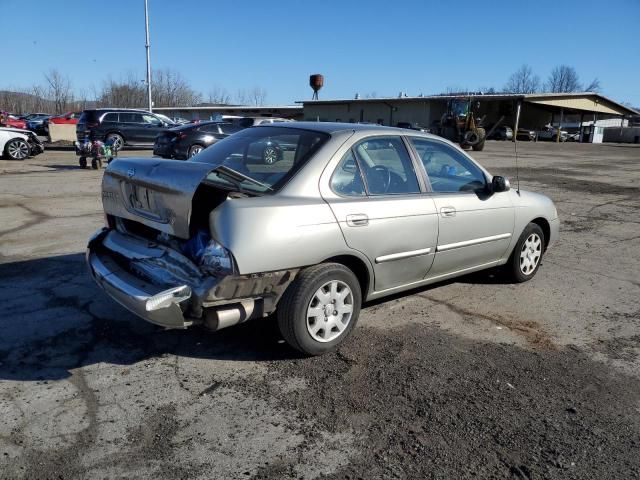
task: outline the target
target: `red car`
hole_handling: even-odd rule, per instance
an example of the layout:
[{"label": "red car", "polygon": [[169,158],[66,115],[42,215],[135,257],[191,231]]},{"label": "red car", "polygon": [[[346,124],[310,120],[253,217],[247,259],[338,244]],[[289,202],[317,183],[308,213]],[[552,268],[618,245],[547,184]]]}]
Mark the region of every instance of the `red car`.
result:
[{"label": "red car", "polygon": [[23,129],[27,128],[25,120],[18,119],[17,117],[11,114],[5,112],[1,112],[4,114],[2,116],[4,124],[8,127]]},{"label": "red car", "polygon": [[58,116],[54,116],[48,119],[48,123],[61,124],[77,124],[80,116],[83,112],[68,112],[63,115]]}]

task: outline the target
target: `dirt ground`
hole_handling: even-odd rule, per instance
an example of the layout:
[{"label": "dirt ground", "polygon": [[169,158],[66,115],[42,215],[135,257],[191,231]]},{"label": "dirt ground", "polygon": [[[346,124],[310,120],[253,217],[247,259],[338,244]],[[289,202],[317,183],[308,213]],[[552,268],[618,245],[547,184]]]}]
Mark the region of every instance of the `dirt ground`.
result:
[{"label": "dirt ground", "polygon": [[[521,285],[506,284],[493,273],[479,273],[365,306],[353,337],[335,353],[318,358],[300,358],[283,343],[272,320],[255,321],[212,334],[203,330],[165,331],[137,319],[103,294],[89,279],[84,262],[85,239],[103,223],[99,191],[101,171],[79,170],[72,151],[51,151],[22,163],[0,160],[0,474],[0,478],[297,479],[415,478],[614,479],[640,478],[640,182],[640,148],[627,145],[519,143],[520,187],[548,194],[556,203],[562,223],[560,240],[545,258],[536,279]],[[512,142],[488,142],[485,151],[472,154],[493,173],[507,175],[516,186]],[[123,155],[150,156],[148,150]]]}]

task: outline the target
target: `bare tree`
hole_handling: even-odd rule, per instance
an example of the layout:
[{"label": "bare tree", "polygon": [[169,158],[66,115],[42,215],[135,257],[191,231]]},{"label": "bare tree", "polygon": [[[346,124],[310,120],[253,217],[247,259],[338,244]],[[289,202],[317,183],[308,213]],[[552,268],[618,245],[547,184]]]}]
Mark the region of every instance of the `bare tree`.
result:
[{"label": "bare tree", "polygon": [[545,86],[546,92],[557,93],[576,92],[582,90],[582,85],[580,82],[579,77],[576,71],[573,67],[565,65],[561,65],[554,68],[551,72]]},{"label": "bare tree", "polygon": [[236,96],[237,102],[242,105],[250,105],[259,106],[264,105],[266,101],[267,93],[265,89],[256,86],[249,90],[241,89],[238,90]]},{"label": "bare tree", "polygon": [[584,91],[589,92],[600,92],[601,90],[601,84],[598,78],[594,78],[591,82],[591,83],[587,85],[584,89]]},{"label": "bare tree", "polygon": [[192,88],[186,79],[177,71],[170,69],[160,69],[153,72],[152,89],[152,97],[156,106],[166,106],[170,107],[181,106],[191,106],[201,101],[201,95],[194,90]]},{"label": "bare tree", "polygon": [[540,89],[540,80],[539,76],[535,75],[531,67],[525,64],[510,76],[504,88],[505,91],[511,93],[520,93],[525,94],[538,92]]},{"label": "bare tree", "polygon": [[257,106],[261,106],[266,103],[267,93],[265,89],[261,87],[256,86],[251,89],[249,93],[250,103]]},{"label": "bare tree", "polygon": [[98,106],[105,107],[117,107],[144,108],[147,104],[146,89],[143,81],[139,79],[137,75],[130,72],[126,76],[117,81],[109,77],[104,83],[101,91],[97,98]]},{"label": "bare tree", "polygon": [[48,96],[54,103],[55,113],[60,114],[67,112],[68,104],[73,100],[71,83],[68,77],[63,75],[56,69],[51,69],[43,75],[44,76],[48,86]]},{"label": "bare tree", "polygon": [[224,88],[218,86],[214,86],[209,90],[208,97],[208,102],[218,104],[229,104],[231,101],[231,97],[228,91]]}]

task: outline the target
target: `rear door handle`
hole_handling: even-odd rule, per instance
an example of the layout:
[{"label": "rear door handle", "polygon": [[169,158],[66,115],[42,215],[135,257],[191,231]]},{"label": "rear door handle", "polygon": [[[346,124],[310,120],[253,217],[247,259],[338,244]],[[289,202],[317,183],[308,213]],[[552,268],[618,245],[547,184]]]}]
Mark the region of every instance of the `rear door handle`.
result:
[{"label": "rear door handle", "polygon": [[447,207],[443,207],[440,209],[440,213],[442,217],[452,217],[456,216],[456,210],[455,208],[450,206],[445,206]]},{"label": "rear door handle", "polygon": [[368,225],[369,221],[367,214],[351,214],[346,216],[347,225],[353,227],[364,226]]}]

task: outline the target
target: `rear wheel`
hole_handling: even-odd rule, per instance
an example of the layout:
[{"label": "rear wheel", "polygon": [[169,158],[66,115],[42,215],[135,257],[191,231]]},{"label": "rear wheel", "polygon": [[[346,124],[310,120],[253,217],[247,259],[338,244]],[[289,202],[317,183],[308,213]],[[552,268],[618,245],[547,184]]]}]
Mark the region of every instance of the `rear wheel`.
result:
[{"label": "rear wheel", "polygon": [[279,155],[279,153],[277,149],[273,146],[269,145],[269,146],[265,147],[263,151],[263,160],[265,164],[273,164],[278,161]]},{"label": "rear wheel", "polygon": [[280,331],[287,343],[297,350],[308,355],[319,355],[333,350],[347,338],[356,325],[361,305],[361,292],[359,282],[351,270],[340,264],[328,263],[314,266],[303,270],[285,292],[278,306],[277,314]]},{"label": "rear wheel", "polygon": [[116,150],[117,151],[122,150],[124,146],[124,138],[119,134],[115,133],[111,133],[106,136],[105,141],[111,141],[112,148]]},{"label": "rear wheel", "polygon": [[538,270],[544,253],[544,249],[545,241],[544,234],[540,226],[534,223],[529,223],[525,228],[520,237],[510,257],[508,266],[510,275],[515,282],[520,283],[527,281],[534,277]]},{"label": "rear wheel", "polygon": [[80,157],[79,160],[79,166],[84,169],[85,168],[87,167],[87,161],[86,157]]},{"label": "rear wheel", "polygon": [[197,145],[197,144],[190,147],[188,153],[188,158],[190,158],[196,155],[205,149],[204,148],[202,145]]},{"label": "rear wheel", "polygon": [[29,157],[30,152],[30,148],[28,144],[25,140],[18,138],[9,141],[6,145],[5,150],[6,154],[10,159],[15,160],[23,160]]}]

